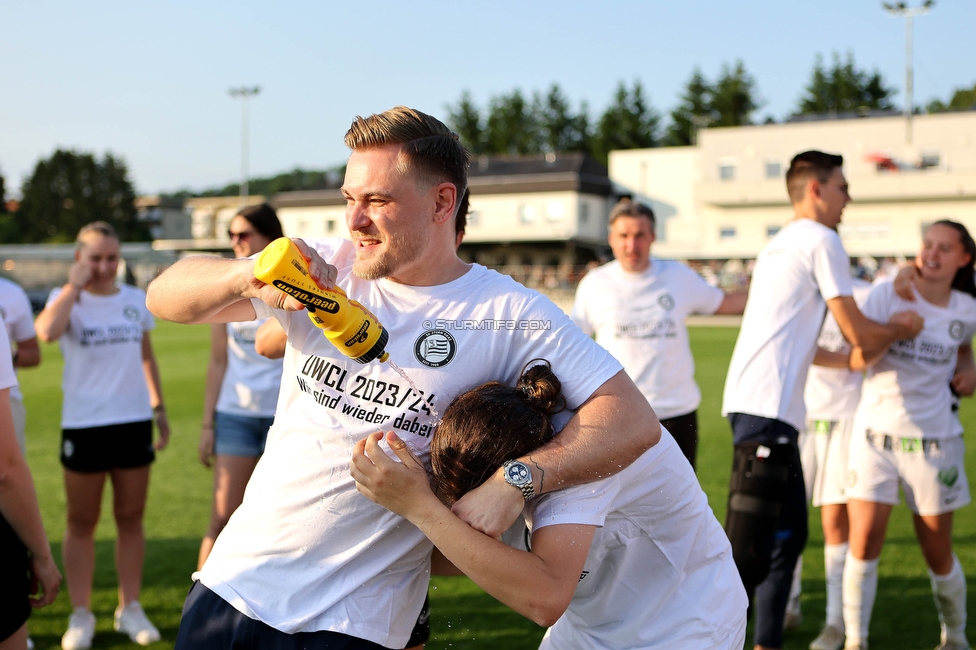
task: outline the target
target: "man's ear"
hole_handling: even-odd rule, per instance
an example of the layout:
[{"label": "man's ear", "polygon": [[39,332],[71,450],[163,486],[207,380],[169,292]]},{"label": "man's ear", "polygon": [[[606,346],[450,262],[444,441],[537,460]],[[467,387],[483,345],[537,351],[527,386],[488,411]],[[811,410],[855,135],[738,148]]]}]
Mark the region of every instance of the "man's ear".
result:
[{"label": "man's ear", "polygon": [[432,190],[434,193],[435,209],[434,218],[435,223],[442,224],[453,218],[457,206],[458,194],[456,186],[452,183],[448,182],[437,184]]}]

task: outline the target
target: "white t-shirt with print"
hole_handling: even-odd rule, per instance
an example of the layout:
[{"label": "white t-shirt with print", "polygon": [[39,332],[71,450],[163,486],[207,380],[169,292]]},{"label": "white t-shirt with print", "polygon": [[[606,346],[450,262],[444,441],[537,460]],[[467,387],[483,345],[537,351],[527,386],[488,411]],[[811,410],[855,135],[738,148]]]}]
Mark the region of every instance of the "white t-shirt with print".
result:
[{"label": "white t-shirt with print", "polygon": [[[62,428],[85,428],[150,420],[152,412],[142,361],[142,335],[155,327],[155,320],[146,307],[146,293],[129,285],[121,284],[113,295],[99,295],[83,290],[71,309],[68,327],[58,341],[64,361],[63,380]],[[48,305],[60,294],[62,288],[56,288],[49,294]]]},{"label": "white t-shirt with print", "polygon": [[571,317],[588,334],[595,335],[596,341],[618,359],[661,419],[687,414],[697,409],[701,401],[701,393],[694,379],[694,361],[691,353],[685,319],[690,314],[712,314],[718,309],[725,295],[722,290],[709,285],[689,267],[676,261],[652,259],[650,268],[638,273],[627,273],[616,260],[591,271],[579,282]]},{"label": "white t-shirt with print", "polygon": [[198,576],[201,582],[241,612],[286,633],[328,629],[398,649],[406,644],[426,595],[431,544],[413,525],[358,493],[348,467],[354,443],[377,430],[393,430],[426,462],[436,412],[442,414],[455,396],[492,379],[513,385],[525,365],[534,358],[549,359],[571,407],[576,408],[622,367],[584,333],[550,300],[483,266],[474,265],[461,277],[444,285],[420,287],[402,285],[389,280],[363,281],[350,274],[355,254],[351,242],[333,239],[306,242],[338,270],[337,284],[374,314],[389,333],[389,358],[404,370],[414,385],[396,373],[389,363],[360,364],[341,355],[302,312],[276,312],[255,301],[257,316],[277,315],[289,337],[277,413],[265,450],[249,482],[242,505],[234,513]]},{"label": "white t-shirt with print", "polygon": [[865,316],[885,323],[893,313],[914,309],[925,321],[924,328],[915,339],[895,341],[881,360],[868,370],[855,419],[855,432],[869,428],[878,433],[907,437],[946,438],[962,434],[962,426],[951,410],[952,398],[949,383],[954,375],[959,344],[970,343],[976,330],[976,299],[964,293],[953,290],[948,307],[940,307],[927,302],[916,292],[916,301],[910,302],[898,297],[891,282],[886,280],[873,288],[863,309]]},{"label": "white t-shirt with print", "polygon": [[755,265],[741,327],[730,363],[724,390],[722,415],[736,412],[780,420],[800,430],[804,427],[805,411],[803,402],[805,379],[816,350],[816,343],[825,315],[826,301],[836,297],[852,295],[848,257],[836,232],[812,219],[798,218],[784,226],[759,254]]},{"label": "white t-shirt with print", "polygon": [[258,328],[268,319],[255,321],[226,324],[227,342],[227,364],[215,410],[219,412],[234,415],[256,417],[272,417],[275,411],[281,379],[283,362],[281,359],[269,359],[257,353],[255,349],[255,341]]},{"label": "white t-shirt with print", "polygon": [[[3,322],[10,344],[35,338],[36,334],[33,321],[33,311],[27,294],[19,285],[8,279],[0,277],[0,318]],[[22,401],[22,395],[19,386],[16,384],[11,387],[10,396],[12,400]]]},{"label": "white t-shirt with print", "polygon": [[540,649],[606,650],[616,648],[668,649],[716,647],[744,627],[748,602],[726,534],[709,507],[706,496],[673,438],[664,432],[659,443],[618,474],[598,482],[542,495],[526,504],[526,520],[531,530],[558,524],[592,525],[598,527],[574,596],[566,612],[548,631]]},{"label": "white t-shirt with print", "polygon": [[[811,365],[808,374],[805,388],[804,397],[808,420],[818,420],[839,421],[852,419],[859,401],[863,373],[837,368],[833,368]],[[848,353],[852,348],[844,337],[832,313],[828,310],[816,345],[831,352]],[[871,283],[855,278],[852,281],[853,298],[858,307],[862,308],[871,290]]]}]

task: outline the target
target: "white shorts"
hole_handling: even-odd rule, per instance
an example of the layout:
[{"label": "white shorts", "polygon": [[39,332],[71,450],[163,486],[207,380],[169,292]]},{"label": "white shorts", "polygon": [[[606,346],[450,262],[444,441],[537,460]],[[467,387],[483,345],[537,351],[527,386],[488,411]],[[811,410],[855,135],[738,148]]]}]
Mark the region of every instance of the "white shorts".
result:
[{"label": "white shorts", "polygon": [[937,515],[956,510],[970,503],[970,492],[964,464],[965,446],[961,436],[943,439],[896,437],[867,430],[854,433],[851,442],[849,456],[849,475],[847,491],[848,498],[892,505],[899,504],[899,484],[904,492],[906,504],[912,512],[921,515]]},{"label": "white shorts", "polygon": [[835,421],[825,420],[807,420],[805,430],[799,435],[799,444],[807,498],[814,507],[847,503],[848,451],[853,419]]}]

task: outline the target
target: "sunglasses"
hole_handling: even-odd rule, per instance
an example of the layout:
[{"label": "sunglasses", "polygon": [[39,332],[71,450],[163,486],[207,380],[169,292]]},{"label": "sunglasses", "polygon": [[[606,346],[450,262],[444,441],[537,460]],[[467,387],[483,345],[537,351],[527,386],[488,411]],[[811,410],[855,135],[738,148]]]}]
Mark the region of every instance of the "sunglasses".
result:
[{"label": "sunglasses", "polygon": [[227,232],[228,237],[232,243],[238,240],[245,242],[255,233],[250,231],[238,232],[233,232],[229,230]]}]

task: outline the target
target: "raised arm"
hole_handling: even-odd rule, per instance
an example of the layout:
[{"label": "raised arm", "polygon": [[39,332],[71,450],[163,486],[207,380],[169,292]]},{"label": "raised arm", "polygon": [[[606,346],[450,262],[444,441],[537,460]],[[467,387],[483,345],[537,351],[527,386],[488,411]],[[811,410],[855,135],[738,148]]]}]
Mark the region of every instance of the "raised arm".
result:
[{"label": "raised arm", "polygon": [[[229,259],[212,256],[193,256],[182,259],[165,271],[149,285],[147,292],[147,306],[157,317],[180,323],[212,323],[253,320],[256,314],[249,299],[258,298],[274,308],[296,311],[303,308],[301,303],[269,285],[254,278],[254,259]],[[336,278],[336,269],[328,264],[302,241],[295,239],[295,243],[308,263],[310,276],[323,288],[331,288]]]},{"label": "raised arm", "polygon": [[748,295],[748,292],[726,293],[722,302],[714,313],[716,315],[741,315],[744,311]]},{"label": "raised arm", "polygon": [[851,296],[839,296],[827,301],[827,305],[836,320],[845,339],[855,348],[862,348],[860,353],[865,360],[877,359],[895,340],[915,338],[924,325],[923,319],[914,312],[899,312],[887,323],[878,323],[864,316]]},{"label": "raised arm", "polygon": [[403,463],[397,463],[377,444],[384,434],[376,433],[357,443],[350,467],[360,492],[381,505],[406,518],[423,532],[450,562],[496,599],[542,626],[552,625],[569,605],[592,542],[595,527],[584,525],[556,525],[543,528],[532,536],[532,552],[517,550],[470,527],[444,506],[430,490],[426,472],[402,441],[392,433],[387,434],[387,442]]},{"label": "raised arm", "polygon": [[[535,494],[541,494],[562,488],[589,482],[617,473],[658,442],[661,433],[659,421],[647,401],[624,371],[620,371],[598,388],[580,408],[566,426],[551,442],[520,460],[531,468]],[[506,483],[500,468],[480,487],[464,496],[452,508],[456,515],[475,528],[496,538],[509,527],[521,511],[524,504],[522,492]]]}]

